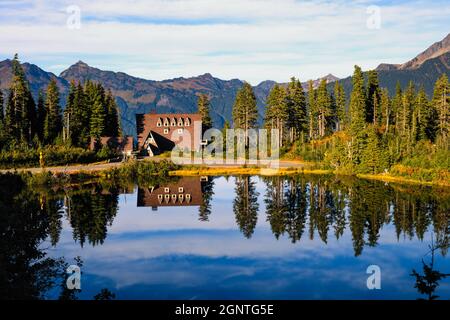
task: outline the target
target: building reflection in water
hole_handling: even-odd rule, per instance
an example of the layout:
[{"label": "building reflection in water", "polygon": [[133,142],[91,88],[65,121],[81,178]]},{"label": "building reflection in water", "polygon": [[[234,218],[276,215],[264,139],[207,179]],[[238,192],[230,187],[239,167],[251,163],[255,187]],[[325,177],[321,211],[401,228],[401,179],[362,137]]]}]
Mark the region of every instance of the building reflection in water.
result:
[{"label": "building reflection in water", "polygon": [[138,187],[137,204],[138,207],[151,207],[155,212],[160,207],[168,207],[172,206],[176,207],[185,206],[202,206],[204,202],[203,195],[203,191],[211,182],[211,178],[206,177],[182,177],[174,181],[171,181],[143,188],[144,187]]}]

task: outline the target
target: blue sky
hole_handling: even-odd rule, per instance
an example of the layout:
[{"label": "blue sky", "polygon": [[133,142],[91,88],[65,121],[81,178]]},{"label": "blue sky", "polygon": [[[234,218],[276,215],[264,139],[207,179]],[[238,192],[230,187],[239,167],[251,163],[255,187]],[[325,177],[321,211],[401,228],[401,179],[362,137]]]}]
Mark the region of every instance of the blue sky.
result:
[{"label": "blue sky", "polygon": [[[286,82],[292,75],[304,80],[332,73],[342,78],[352,73],[354,63],[366,69],[374,68],[380,63],[402,63],[412,58],[433,43],[442,39],[450,32],[450,1],[351,1],[237,0],[124,0],[118,1],[96,0],[0,0],[0,59],[10,58],[17,51],[23,60],[34,63],[57,74],[79,60],[103,69],[125,72],[138,77],[159,80],[182,76],[186,77],[209,73],[224,79],[239,78],[255,84],[267,79]],[[73,17],[66,11],[70,5],[80,9],[80,28],[68,28],[67,23]]]}]

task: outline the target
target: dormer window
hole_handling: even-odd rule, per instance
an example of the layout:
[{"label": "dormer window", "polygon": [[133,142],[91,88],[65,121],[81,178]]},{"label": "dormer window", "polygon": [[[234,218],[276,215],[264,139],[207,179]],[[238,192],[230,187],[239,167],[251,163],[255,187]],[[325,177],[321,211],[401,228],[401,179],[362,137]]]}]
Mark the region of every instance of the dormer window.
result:
[{"label": "dormer window", "polygon": [[161,127],[162,125],[162,120],[160,117],[157,122],[157,127]]},{"label": "dormer window", "polygon": [[183,119],[181,118],[179,118],[178,123],[179,128],[180,127],[183,126]]},{"label": "dormer window", "polygon": [[169,119],[167,118],[165,118],[164,122],[164,126],[167,127],[169,126]]},{"label": "dormer window", "polygon": [[176,126],[177,124],[177,122],[175,118],[172,118],[171,122],[171,126]]},{"label": "dormer window", "polygon": [[185,126],[190,126],[191,122],[190,118],[186,118],[185,122]]}]

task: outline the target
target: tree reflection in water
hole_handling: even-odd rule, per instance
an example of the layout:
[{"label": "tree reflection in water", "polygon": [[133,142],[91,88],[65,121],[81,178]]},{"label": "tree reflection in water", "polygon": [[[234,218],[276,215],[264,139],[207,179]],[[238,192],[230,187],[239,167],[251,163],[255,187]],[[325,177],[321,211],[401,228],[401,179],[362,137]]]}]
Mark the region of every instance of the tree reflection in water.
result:
[{"label": "tree reflection in water", "polygon": [[316,233],[325,244],[328,240],[330,230],[334,230],[334,236],[338,239],[342,236],[347,226],[351,232],[355,256],[359,256],[363,250],[364,246],[376,246],[379,240],[380,232],[384,225],[392,223],[395,227],[397,238],[402,236],[411,238],[415,235],[422,240],[426,231],[432,226],[436,236],[441,245],[442,254],[445,255],[449,242],[450,208],[450,197],[448,190],[436,189],[429,187],[414,186],[414,187],[387,185],[379,182],[348,178],[338,178],[322,176],[315,177],[267,177],[263,179],[267,188],[264,198],[266,206],[266,214],[274,235],[277,239],[285,233],[293,242],[300,241],[307,224],[310,239],[314,239]]},{"label": "tree reflection in water", "polygon": [[[0,213],[0,277],[0,299],[16,300],[21,299],[46,299],[50,292],[60,291],[59,295],[60,299],[76,299],[76,291],[66,290],[66,270],[69,264],[64,258],[51,258],[47,256],[46,249],[50,246],[54,246],[58,243],[62,227],[64,197],[52,189],[40,190],[29,188],[25,180],[19,175],[8,174],[0,176]],[[102,242],[106,236],[106,223],[111,223],[117,211],[117,195],[87,194],[83,190],[84,197],[78,193],[74,194],[76,204],[68,218],[72,222],[74,229],[74,238],[80,239],[80,244],[84,239],[80,232],[88,237],[92,243]],[[81,264],[81,258],[77,258],[76,263]],[[101,201],[104,196],[106,200]]]},{"label": "tree reflection in water", "polygon": [[[294,243],[301,242],[304,237],[311,239],[317,238],[327,244],[331,235],[338,239],[348,230],[351,235],[355,257],[361,255],[365,246],[378,246],[381,231],[385,225],[393,224],[398,240],[402,237],[423,239],[427,231],[432,231],[438,245],[432,254],[438,249],[444,257],[449,247],[450,211],[450,195],[447,189],[418,186],[388,185],[383,183],[343,177],[313,176],[275,177],[259,177],[241,176],[235,178],[235,192],[233,206],[236,223],[245,238],[252,238],[257,222],[260,206],[257,180],[261,179],[265,188],[263,196],[266,217],[275,238],[287,237]],[[0,176],[0,254],[0,299],[44,299],[50,291],[59,289],[61,298],[74,299],[77,295],[63,290],[66,277],[65,271],[68,264],[64,258],[55,259],[47,256],[46,249],[50,246],[56,246],[60,238],[63,218],[70,222],[73,232],[73,237],[82,247],[88,243],[93,246],[103,244],[107,236],[108,228],[113,223],[118,211],[118,198],[123,189],[130,190],[130,185],[100,181],[62,187],[31,187],[23,176],[9,174]],[[433,270],[433,257],[431,264],[423,263],[424,274],[413,271],[417,289],[429,298],[433,298],[437,283],[446,275]],[[199,207],[199,220],[206,222],[210,219],[214,194],[214,183],[212,179],[202,184],[203,201]],[[105,289],[97,295],[96,299],[113,299],[115,294]]]},{"label": "tree reflection in water", "polygon": [[428,254],[431,254],[430,262],[426,263],[424,259],[422,259],[423,274],[421,274],[414,269],[412,271],[411,276],[415,277],[416,282],[414,286],[420,294],[425,295],[428,300],[435,300],[439,298],[435,293],[440,281],[450,276],[450,274],[446,274],[439,271],[435,269],[435,251],[442,248],[443,245],[448,247],[448,243],[446,244],[434,245],[432,240],[432,244],[429,246],[430,250]]}]

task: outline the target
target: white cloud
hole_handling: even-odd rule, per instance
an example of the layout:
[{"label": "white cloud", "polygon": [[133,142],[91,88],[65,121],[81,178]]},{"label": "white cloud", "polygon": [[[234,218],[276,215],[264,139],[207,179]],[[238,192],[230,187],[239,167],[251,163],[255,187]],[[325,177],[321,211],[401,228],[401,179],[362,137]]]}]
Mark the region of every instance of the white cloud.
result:
[{"label": "white cloud", "polygon": [[[0,3],[0,58],[6,58],[19,51],[23,59],[57,71],[64,70],[54,65],[68,65],[82,59],[92,65],[111,70],[127,72],[136,76],[158,80],[181,76],[193,76],[207,72],[224,79],[239,78],[255,83],[267,79],[285,81],[294,75],[304,79],[315,78],[331,72],[341,77],[349,75],[354,64],[360,64],[364,69],[373,68],[380,62],[400,63],[410,59],[428,46],[444,37],[449,29],[450,5],[440,2],[431,3],[419,1],[397,4],[384,4],[379,1],[361,1],[357,2],[337,1],[250,0],[244,1],[177,0],[173,1],[154,0],[92,1],[83,0],[34,2],[24,1]],[[80,30],[69,30],[66,26],[67,15],[65,11],[66,5],[78,5],[82,11],[82,26]],[[366,27],[366,7],[374,3],[381,6],[381,30],[371,30]]]}]

